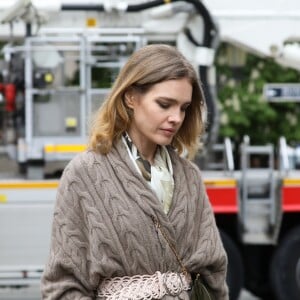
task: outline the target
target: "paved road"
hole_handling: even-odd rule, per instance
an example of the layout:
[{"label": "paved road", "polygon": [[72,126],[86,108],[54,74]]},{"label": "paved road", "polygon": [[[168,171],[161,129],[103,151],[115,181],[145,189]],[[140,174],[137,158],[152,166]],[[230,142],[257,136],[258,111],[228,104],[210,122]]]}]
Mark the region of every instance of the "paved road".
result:
[{"label": "paved road", "polygon": [[[38,286],[33,286],[35,287],[26,288],[12,289],[4,288],[0,288],[0,299],[3,300],[39,300],[41,299]],[[247,291],[243,291],[240,296],[239,300],[258,300],[260,299],[253,296],[248,292]]]}]

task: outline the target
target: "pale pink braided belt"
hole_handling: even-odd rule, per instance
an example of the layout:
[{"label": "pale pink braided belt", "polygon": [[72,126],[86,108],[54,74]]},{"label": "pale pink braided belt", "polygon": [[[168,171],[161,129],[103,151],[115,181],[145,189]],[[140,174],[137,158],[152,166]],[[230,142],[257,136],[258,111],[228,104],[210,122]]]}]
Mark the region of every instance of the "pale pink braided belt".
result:
[{"label": "pale pink braided belt", "polygon": [[169,295],[174,296],[179,295],[183,291],[190,290],[191,280],[190,274],[178,273],[171,272],[163,273],[158,271],[152,275],[139,275],[119,277],[104,279],[100,285],[98,291],[98,299],[117,300],[132,300],[161,299],[165,295]]}]

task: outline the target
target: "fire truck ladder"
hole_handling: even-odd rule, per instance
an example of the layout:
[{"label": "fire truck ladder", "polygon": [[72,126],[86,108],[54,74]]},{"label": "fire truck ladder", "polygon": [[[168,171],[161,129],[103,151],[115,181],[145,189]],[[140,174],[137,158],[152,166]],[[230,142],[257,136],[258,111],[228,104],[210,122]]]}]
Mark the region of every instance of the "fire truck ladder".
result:
[{"label": "fire truck ladder", "polygon": [[277,235],[276,224],[280,214],[276,199],[277,195],[276,191],[277,187],[274,169],[274,150],[273,145],[258,146],[254,145],[250,145],[249,137],[245,137],[241,149],[241,162],[240,207],[240,220],[243,225],[241,235],[242,239],[245,243],[272,244],[276,242]]},{"label": "fire truck ladder", "polygon": [[234,169],[233,147],[230,138],[226,137],[223,142],[224,143],[213,144],[208,150],[205,157],[204,156],[203,162],[205,169],[212,170],[224,170],[222,171],[229,173],[227,174],[232,174],[234,170]]}]

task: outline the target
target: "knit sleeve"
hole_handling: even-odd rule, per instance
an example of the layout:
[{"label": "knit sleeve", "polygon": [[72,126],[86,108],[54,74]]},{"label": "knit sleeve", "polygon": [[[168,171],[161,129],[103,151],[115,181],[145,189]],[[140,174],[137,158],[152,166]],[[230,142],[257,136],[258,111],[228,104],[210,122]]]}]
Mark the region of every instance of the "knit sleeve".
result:
[{"label": "knit sleeve", "polygon": [[94,291],[97,287],[98,279],[90,273],[90,264],[89,254],[90,248],[88,234],[84,219],[83,205],[81,199],[80,189],[84,193],[82,180],[80,174],[80,168],[74,167],[75,163],[73,161],[65,170],[59,184],[53,219],[50,251],[49,256],[42,278],[41,285],[42,299],[52,300],[59,299],[72,299],[89,300],[94,298]]},{"label": "knit sleeve", "polygon": [[202,212],[200,222],[200,227],[199,232],[202,233],[200,238],[199,243],[206,246],[205,248],[204,246],[206,259],[207,264],[203,271],[201,269],[201,275],[205,282],[208,286],[213,296],[213,299],[220,300],[229,300],[228,292],[228,288],[226,282],[227,264],[228,262],[226,253],[222,243],[219,231],[216,225],[214,214],[209,200],[207,195],[206,190],[204,183],[202,179],[200,179],[201,191],[202,189],[200,203],[202,207]]}]

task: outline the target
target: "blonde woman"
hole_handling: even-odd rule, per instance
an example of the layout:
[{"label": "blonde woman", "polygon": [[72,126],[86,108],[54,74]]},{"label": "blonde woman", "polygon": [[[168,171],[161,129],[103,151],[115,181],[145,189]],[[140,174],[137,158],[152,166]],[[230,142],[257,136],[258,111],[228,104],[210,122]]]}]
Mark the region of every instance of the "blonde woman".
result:
[{"label": "blonde woman", "polygon": [[[202,89],[193,67],[175,48],[165,45],[148,45],[133,54],[118,76],[105,102],[98,111],[91,129],[89,150],[76,156],[66,168],[61,179],[58,191],[53,223],[52,239],[49,259],[42,278],[42,299],[189,299],[193,275],[199,273],[213,299],[229,299],[226,281],[227,258],[216,226],[214,216],[206,194],[201,173],[198,168],[189,160],[197,152],[199,138],[204,130],[205,107]],[[189,155],[189,159],[184,159],[181,154],[185,149]]]}]

